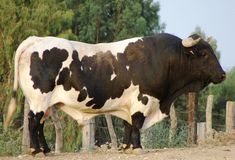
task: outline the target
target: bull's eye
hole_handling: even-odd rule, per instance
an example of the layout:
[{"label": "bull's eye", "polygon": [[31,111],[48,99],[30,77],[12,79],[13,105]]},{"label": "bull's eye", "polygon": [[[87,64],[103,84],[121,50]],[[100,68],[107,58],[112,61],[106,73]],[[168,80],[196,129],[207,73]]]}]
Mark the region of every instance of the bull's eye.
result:
[{"label": "bull's eye", "polygon": [[201,54],[203,58],[208,58],[208,54],[206,52],[202,52]]}]

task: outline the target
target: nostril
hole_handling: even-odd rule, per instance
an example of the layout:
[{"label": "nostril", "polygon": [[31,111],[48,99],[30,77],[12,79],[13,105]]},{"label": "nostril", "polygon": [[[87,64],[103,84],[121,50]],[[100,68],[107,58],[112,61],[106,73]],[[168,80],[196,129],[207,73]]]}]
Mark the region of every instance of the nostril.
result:
[{"label": "nostril", "polygon": [[224,72],[221,76],[221,79],[225,80],[224,79],[226,78],[226,74]]}]

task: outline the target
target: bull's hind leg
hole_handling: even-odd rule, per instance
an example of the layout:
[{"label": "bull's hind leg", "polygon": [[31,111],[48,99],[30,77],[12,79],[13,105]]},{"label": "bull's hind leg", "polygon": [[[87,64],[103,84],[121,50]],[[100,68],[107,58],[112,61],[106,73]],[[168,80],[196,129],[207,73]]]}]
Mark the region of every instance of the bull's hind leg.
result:
[{"label": "bull's hind leg", "polygon": [[132,115],[132,127],[131,138],[131,142],[133,146],[133,148],[132,153],[135,154],[140,154],[144,153],[142,149],[141,143],[141,139],[140,130],[142,127],[145,119],[144,115],[140,112],[136,112],[136,113]]},{"label": "bull's hind leg", "polygon": [[40,152],[42,152],[42,149],[41,151],[40,146],[38,136],[38,129],[40,124],[40,120],[43,115],[39,114],[37,114],[35,115],[31,110],[28,114],[29,126],[30,143],[30,147],[32,150],[32,155],[34,155]]},{"label": "bull's hind leg", "polygon": [[[34,114],[31,110],[28,115],[29,122],[29,126],[30,142],[30,147],[32,150],[32,155],[36,155],[37,153],[42,152],[46,153],[50,152],[50,149],[49,149],[47,144],[45,138],[43,131],[44,124],[41,124],[40,121],[42,118],[44,114],[44,112],[41,112]],[[42,151],[40,147],[42,147],[43,150]]]}]

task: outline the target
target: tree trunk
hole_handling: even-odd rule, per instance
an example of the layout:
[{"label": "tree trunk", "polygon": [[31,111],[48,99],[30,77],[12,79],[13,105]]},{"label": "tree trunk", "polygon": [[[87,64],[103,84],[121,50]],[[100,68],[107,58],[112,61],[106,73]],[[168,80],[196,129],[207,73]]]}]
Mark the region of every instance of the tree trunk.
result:
[{"label": "tree trunk", "polygon": [[116,136],[112,121],[111,115],[105,114],[105,116],[107,123],[108,128],[111,140],[112,146],[112,148],[116,149],[118,145],[117,144],[117,136]]},{"label": "tree trunk", "polygon": [[30,108],[29,110],[29,105],[26,99],[25,98],[24,107],[24,117],[23,126],[23,130],[22,145],[22,153],[27,153],[29,152],[30,142],[29,136],[28,121],[28,115]]},{"label": "tree trunk", "polygon": [[60,121],[60,120],[56,111],[56,109],[54,105],[52,108],[52,115],[51,115],[53,123],[54,123],[56,134],[55,150],[55,153],[61,153],[63,148],[63,134],[62,127]]},{"label": "tree trunk", "polygon": [[196,93],[192,92],[188,94],[188,144],[195,144],[196,142],[196,131],[195,114],[196,106],[197,102]]}]

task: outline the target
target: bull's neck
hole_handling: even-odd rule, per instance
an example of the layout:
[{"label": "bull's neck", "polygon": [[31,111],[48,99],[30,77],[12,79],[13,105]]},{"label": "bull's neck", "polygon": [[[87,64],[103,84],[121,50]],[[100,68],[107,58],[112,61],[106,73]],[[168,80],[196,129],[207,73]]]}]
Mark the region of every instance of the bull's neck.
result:
[{"label": "bull's neck", "polygon": [[169,67],[169,94],[172,94],[178,90],[192,83],[195,79],[195,78],[193,75],[193,69],[191,59],[187,57],[187,55],[181,51],[180,55],[176,57],[173,57],[176,59],[172,60],[171,61]]},{"label": "bull's neck", "polygon": [[193,90],[193,87],[197,87],[201,84],[198,82],[194,81],[194,78],[192,74],[193,73],[192,68],[193,70],[190,59],[188,59],[184,53],[181,53],[180,56],[176,56],[176,58],[172,59],[171,60],[169,64],[168,84],[168,87],[167,92],[163,99],[161,99],[160,104],[160,106],[161,110],[167,114],[169,113],[171,104],[172,104],[175,99],[179,96],[190,91],[191,90]]}]

